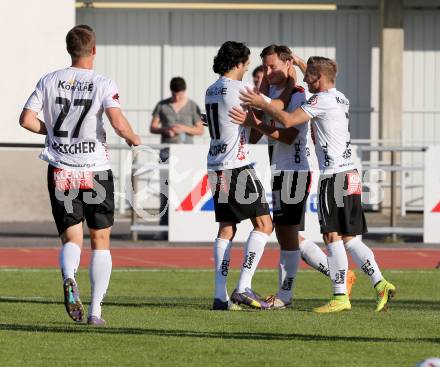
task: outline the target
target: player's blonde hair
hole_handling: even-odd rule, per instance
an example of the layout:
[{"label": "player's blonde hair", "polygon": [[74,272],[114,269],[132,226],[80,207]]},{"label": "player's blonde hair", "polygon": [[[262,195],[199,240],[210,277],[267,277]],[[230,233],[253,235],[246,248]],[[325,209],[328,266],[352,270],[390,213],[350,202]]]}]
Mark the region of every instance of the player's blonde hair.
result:
[{"label": "player's blonde hair", "polygon": [[93,30],[90,26],[86,25],[77,25],[68,32],[66,36],[66,42],[67,50],[71,57],[75,59],[82,57],[91,56],[93,48],[96,44],[96,38],[95,34]]},{"label": "player's blonde hair", "polygon": [[311,56],[307,62],[307,66],[312,70],[310,70],[312,74],[322,74],[329,78],[333,82],[335,82],[337,73],[337,63],[333,60],[325,57],[317,56]]}]

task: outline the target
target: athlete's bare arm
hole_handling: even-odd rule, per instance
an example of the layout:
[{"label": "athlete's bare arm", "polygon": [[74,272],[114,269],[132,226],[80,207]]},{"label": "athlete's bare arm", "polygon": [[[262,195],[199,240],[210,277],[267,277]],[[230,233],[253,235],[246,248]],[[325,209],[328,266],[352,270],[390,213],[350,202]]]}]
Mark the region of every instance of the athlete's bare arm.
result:
[{"label": "athlete's bare arm", "polygon": [[[293,90],[295,86],[295,80],[289,75],[286,87],[278,98],[272,99],[271,103],[275,105],[277,108],[284,109],[287,107],[290,101]],[[269,91],[270,85],[267,77],[265,72],[258,90],[260,94],[261,93],[267,96],[269,95]],[[263,115],[263,111],[259,110],[254,111],[256,116],[260,119]]]},{"label": "athlete's bare arm", "polygon": [[140,137],[136,134],[135,134],[130,125],[128,121],[122,113],[121,109],[112,107],[105,110],[107,116],[112,126],[117,134],[121,137],[125,139],[128,145],[132,145],[136,146],[141,144]]},{"label": "athlete's bare arm", "polygon": [[[297,76],[296,73],[289,72],[288,81],[286,87],[281,94],[277,99],[272,99],[271,104],[281,109],[285,109],[289,105],[293,90],[295,86],[295,80],[293,75]],[[259,129],[252,129],[250,134],[249,141],[252,145],[253,144],[257,143],[261,138],[263,134]],[[259,92],[265,95],[269,95],[269,88],[270,86],[267,77],[265,72],[265,74],[260,85]],[[253,113],[258,120],[261,120],[265,112],[261,110],[253,110]],[[294,71],[293,67],[290,69]],[[290,142],[286,144],[291,144]]]},{"label": "athlete's bare arm", "polygon": [[[293,65],[289,64],[288,70],[287,81],[286,86],[281,94],[276,99],[272,99],[272,103],[278,108],[282,109],[286,109],[290,102],[293,91],[296,85],[296,81],[297,79],[296,75],[296,71]],[[270,86],[269,81],[267,75],[267,69],[265,66],[264,70],[264,74],[258,91],[263,94],[267,96],[269,95],[269,90]],[[257,117],[261,119],[262,111],[258,111],[261,115],[258,114],[257,111],[254,111]]]},{"label": "athlete's bare arm", "polygon": [[306,62],[301,58],[297,55],[296,54],[292,54],[292,65],[298,66],[304,76],[305,74],[305,73],[307,66]]},{"label": "athlete's bare arm", "polygon": [[294,68],[295,64],[294,65],[293,60],[291,60],[291,64],[289,66],[288,71],[288,75],[289,79],[293,80],[294,84],[296,84],[297,80],[297,75],[295,67]]},{"label": "athlete's bare arm", "polygon": [[19,122],[22,127],[32,132],[43,135],[47,135],[47,132],[46,127],[43,121],[39,119],[38,120],[37,114],[35,111],[28,109],[24,108],[22,112],[19,119]]},{"label": "athlete's bare arm", "polygon": [[259,94],[249,89],[245,91],[240,91],[240,100],[246,104],[246,105],[261,109],[266,113],[274,118],[274,120],[278,121],[286,127],[290,127],[302,124],[310,119],[309,115],[300,107],[291,112],[286,112],[282,110],[275,106],[271,103],[266,102],[263,97]]},{"label": "athlete's bare arm", "polygon": [[263,133],[257,129],[252,128],[250,132],[249,141],[250,144],[256,144],[260,140],[263,135]]},{"label": "athlete's bare arm", "polygon": [[288,78],[286,87],[278,98],[271,101],[271,105],[272,103],[276,108],[281,109],[283,110],[287,108],[290,102],[294,88],[295,88],[295,79],[289,76]]},{"label": "athlete's bare arm", "polygon": [[246,114],[242,109],[234,107],[234,108],[230,110],[229,115],[233,121],[240,124],[244,124],[253,128],[252,130],[256,129],[261,133],[283,143],[290,145],[293,143],[299,132],[295,127],[287,128],[280,128],[272,126],[267,125],[258,119],[256,117],[251,109]]},{"label": "athlete's bare arm", "polygon": [[[269,83],[267,77],[266,69],[264,69],[264,73],[259,88],[259,92],[264,94],[267,95],[269,94]],[[262,132],[257,129],[251,129],[251,130],[249,138],[249,143],[254,144],[258,143],[258,141],[262,138],[263,134]],[[257,119],[261,120],[264,114],[265,113],[261,110],[257,110],[253,111]]]}]

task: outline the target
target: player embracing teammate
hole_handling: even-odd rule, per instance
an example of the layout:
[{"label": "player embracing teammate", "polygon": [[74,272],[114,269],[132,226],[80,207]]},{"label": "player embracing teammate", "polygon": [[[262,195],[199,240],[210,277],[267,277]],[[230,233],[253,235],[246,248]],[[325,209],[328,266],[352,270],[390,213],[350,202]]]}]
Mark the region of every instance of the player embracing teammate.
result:
[{"label": "player embracing teammate", "polygon": [[[292,111],[285,111],[277,104],[249,88],[245,92],[241,92],[241,99],[246,105],[260,109],[287,128],[301,125],[311,119],[316,143],[315,147],[321,175],[318,185],[319,197],[319,218],[324,240],[328,251],[328,265],[333,287],[333,295],[328,303],[314,310],[320,313],[335,312],[352,309],[347,292],[347,284],[348,262],[346,250],[350,253],[358,266],[369,278],[376,292],[376,311],[382,311],[396,291],[396,287],[384,279],[376,262],[372,251],[356,236],[366,233],[367,229],[361,202],[361,180],[351,158],[351,148],[349,122],[349,100],[335,88],[337,66],[334,61],[324,57],[310,57],[307,63],[295,56],[294,63],[299,66],[305,74],[304,79],[312,96],[306,103]],[[241,125],[245,125],[262,130],[264,122],[254,118],[242,118],[231,109],[232,116],[236,115],[235,122]]]},{"label": "player embracing teammate", "polygon": [[[276,236],[280,246],[279,277],[277,293],[266,299],[272,309],[281,309],[291,306],[296,275],[301,257],[311,266],[325,275],[329,275],[327,264],[327,256],[314,242],[306,239],[298,232],[304,230],[305,208],[311,183],[311,170],[309,162],[311,141],[310,126],[308,121],[298,126],[286,128],[270,116],[257,110],[250,110],[249,114],[241,108],[233,108],[229,115],[232,119],[244,122],[247,117],[259,120],[253,126],[250,139],[252,143],[257,142],[264,133],[268,138],[268,149],[272,175],[272,188],[273,218]],[[271,99],[271,103],[275,103],[287,111],[292,111],[301,106],[306,100],[305,92],[303,88],[296,85],[295,74],[292,63],[293,55],[288,46],[272,44],[263,49],[260,55],[264,68],[264,76],[260,88],[260,92],[268,95]],[[350,289],[355,275],[350,271]]]},{"label": "player embracing teammate", "polygon": [[[214,60],[213,71],[220,76],[206,91],[205,100],[206,116],[211,140],[207,160],[208,175],[214,200],[215,216],[219,226],[217,237],[214,242],[215,280],[215,292],[213,310],[237,309],[242,304],[259,309],[265,309],[270,306],[252,290],[251,282],[273,227],[263,187],[250,163],[248,150],[249,128],[233,123],[228,115],[229,109],[240,105],[240,91],[244,91],[246,86],[242,79],[249,66],[250,50],[243,43],[228,41],[221,46]],[[244,255],[239,280],[236,288],[229,298],[227,290],[227,280],[232,242],[236,232],[236,224],[247,219],[251,220],[254,228],[250,233],[244,249]]]}]

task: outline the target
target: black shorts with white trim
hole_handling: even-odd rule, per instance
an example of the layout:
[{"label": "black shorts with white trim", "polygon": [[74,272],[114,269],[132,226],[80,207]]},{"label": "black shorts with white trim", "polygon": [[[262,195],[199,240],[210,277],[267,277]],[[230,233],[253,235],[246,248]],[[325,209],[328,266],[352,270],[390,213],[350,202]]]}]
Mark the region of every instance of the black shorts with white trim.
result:
[{"label": "black shorts with white trim", "polygon": [[264,189],[254,170],[249,164],[243,167],[220,171],[209,171],[209,181],[213,195],[215,212],[216,222],[225,222],[238,223],[246,219],[255,218],[264,215],[269,215],[269,206],[266,199]]},{"label": "black shorts with white trim", "polygon": [[321,228],[321,233],[327,233],[336,232],[342,235],[354,236],[367,233],[367,226],[362,205],[362,200],[361,196],[362,190],[361,180],[357,170],[351,170],[329,175],[321,175],[318,185],[319,205],[318,215]]},{"label": "black shorts with white trim", "polygon": [[273,223],[280,225],[299,225],[299,230],[304,230],[305,222],[305,211],[307,199],[309,194],[312,177],[311,172],[305,171],[281,171],[273,174],[272,183]]},{"label": "black shorts with white trim", "polygon": [[53,215],[58,231],[60,235],[68,228],[86,220],[89,228],[94,229],[104,229],[112,226],[114,222],[114,190],[113,175],[111,170],[90,172],[72,171],[63,170],[49,165],[47,173],[47,182]]}]

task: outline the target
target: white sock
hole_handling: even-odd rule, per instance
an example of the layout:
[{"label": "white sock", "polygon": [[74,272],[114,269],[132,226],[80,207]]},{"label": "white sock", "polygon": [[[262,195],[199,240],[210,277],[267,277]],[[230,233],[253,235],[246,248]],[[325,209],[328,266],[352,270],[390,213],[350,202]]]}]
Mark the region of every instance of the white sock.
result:
[{"label": "white sock", "polygon": [[290,302],[292,299],[293,290],[294,286],[295,278],[298,270],[300,258],[300,250],[291,251],[280,250],[279,277],[279,286],[278,297],[285,302]]},{"label": "white sock", "polygon": [[230,259],[230,253],[232,246],[232,241],[226,240],[227,239],[216,238],[214,244],[214,251],[215,273],[215,298],[219,298],[223,301],[229,300],[227,289],[227,277],[229,269]]},{"label": "white sock", "polygon": [[101,305],[109,284],[112,267],[112,260],[110,250],[93,250],[90,262],[90,271],[89,271],[91,286],[91,302],[89,310],[89,316],[94,316],[101,317]]},{"label": "white sock", "polygon": [[251,288],[252,278],[257,268],[262,255],[263,254],[265,245],[269,238],[267,234],[257,231],[253,230],[250,234],[246,243],[244,250],[244,258],[239,279],[237,289],[239,293],[245,292],[245,288]]},{"label": "white sock", "polygon": [[320,247],[310,240],[304,239],[299,245],[300,250],[302,259],[310,266],[315,269],[319,271],[328,277],[330,275],[328,267],[327,255],[322,251]]},{"label": "white sock", "polygon": [[333,285],[333,294],[347,294],[346,285],[346,280],[348,268],[348,260],[344,245],[342,240],[327,244],[327,248],[329,253],[328,258],[328,263],[329,267],[330,275]]},{"label": "white sock", "polygon": [[373,286],[381,280],[383,279],[380,269],[378,265],[375,260],[374,254],[372,250],[362,242],[359,238],[356,237],[349,241],[345,245],[347,250],[350,254],[357,265],[370,279]]},{"label": "white sock", "polygon": [[63,278],[63,281],[69,278],[75,280],[75,276],[80,263],[81,250],[80,246],[72,242],[66,242],[62,247],[60,251],[59,258],[60,266]]}]

